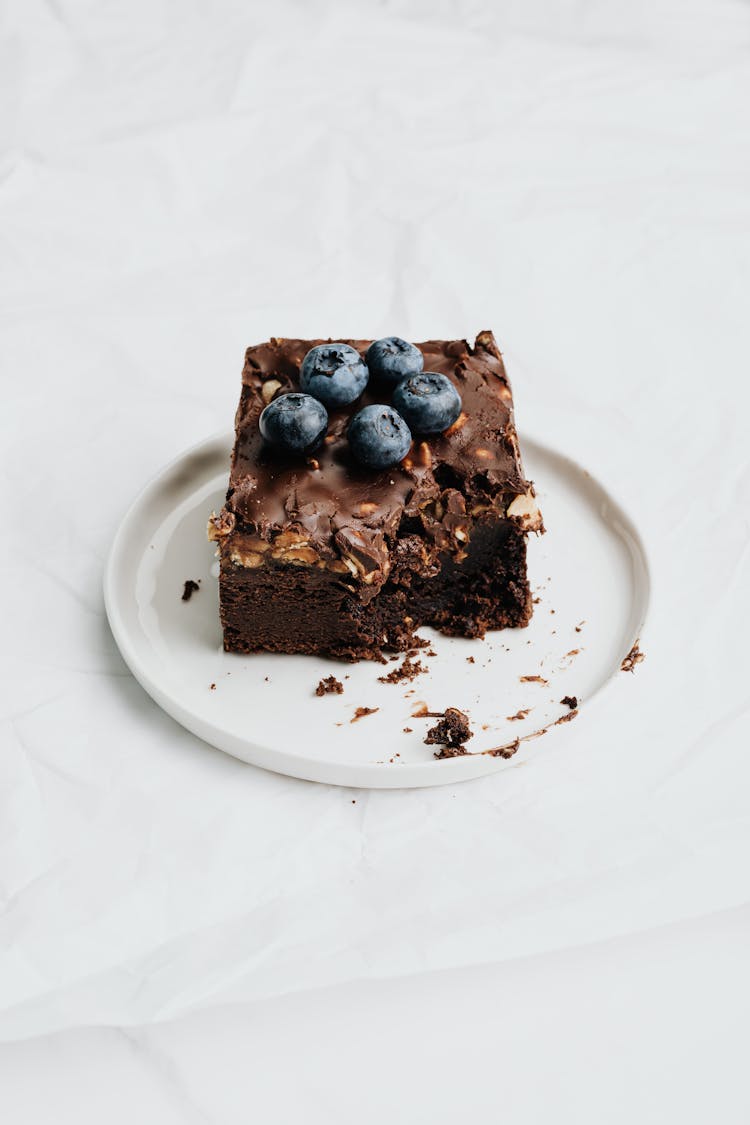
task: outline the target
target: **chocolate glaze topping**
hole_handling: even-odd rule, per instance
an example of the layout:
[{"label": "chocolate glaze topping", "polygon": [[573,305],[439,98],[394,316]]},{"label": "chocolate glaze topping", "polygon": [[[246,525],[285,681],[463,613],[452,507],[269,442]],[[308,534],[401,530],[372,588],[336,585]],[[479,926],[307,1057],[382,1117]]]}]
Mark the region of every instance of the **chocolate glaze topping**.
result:
[{"label": "chocolate glaze topping", "polygon": [[[444,373],[455,383],[462,398],[462,414],[446,433],[416,440],[401,466],[377,472],[360,467],[351,459],[345,434],[351,416],[368,403],[390,402],[390,394],[371,380],[360,400],[331,414],[327,442],[305,462],[266,447],[258,429],[258,418],[266,403],[279,395],[299,388],[299,368],[307,351],[324,340],[274,340],[248,348],[242,377],[243,387],[236,418],[237,437],[225,510],[218,519],[238,532],[269,540],[290,527],[302,533],[323,560],[345,554],[360,560],[365,572],[380,568],[404,519],[415,521],[415,532],[431,537],[439,549],[461,525],[466,526],[469,503],[498,506],[531,489],[523,475],[513,418],[511,392],[500,353],[491,332],[482,332],[472,348],[465,340],[429,341],[418,345],[424,356],[424,370]],[[371,340],[345,340],[364,356]],[[430,504],[440,500],[439,515]]]}]

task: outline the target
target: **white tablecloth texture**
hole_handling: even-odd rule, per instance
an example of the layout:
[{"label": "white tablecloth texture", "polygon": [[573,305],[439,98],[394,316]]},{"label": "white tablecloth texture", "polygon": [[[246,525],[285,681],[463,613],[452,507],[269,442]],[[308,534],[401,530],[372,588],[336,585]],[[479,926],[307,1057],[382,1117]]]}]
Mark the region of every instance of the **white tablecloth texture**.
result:
[{"label": "white tablecloth texture", "polygon": [[[327,2],[6,0],[0,43],[0,1101],[8,1125],[44,1122],[423,1122],[746,1123],[750,920],[750,695],[747,648],[750,601],[750,5],[739,0],[502,0]],[[519,426],[580,460],[621,496],[649,547],[654,595],[626,715],[583,711],[567,740],[545,739],[523,767],[452,788],[356,792],[265,774],[208,748],[161,712],[129,675],[106,624],[101,594],[102,565],[121,516],[140,485],[184,448],[232,421],[244,346],[272,335],[466,336],[493,327],[513,377]]]}]

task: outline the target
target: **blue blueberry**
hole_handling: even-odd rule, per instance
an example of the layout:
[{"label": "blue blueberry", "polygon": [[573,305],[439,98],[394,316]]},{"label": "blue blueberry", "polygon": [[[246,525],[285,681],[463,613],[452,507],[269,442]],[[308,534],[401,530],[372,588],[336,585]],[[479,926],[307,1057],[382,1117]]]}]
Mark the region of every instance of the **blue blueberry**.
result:
[{"label": "blue blueberry", "polygon": [[458,417],[461,411],[461,397],[453,384],[445,375],[431,372],[423,372],[412,376],[398,384],[394,391],[392,398],[393,405],[403,417],[413,432],[424,434],[440,433],[449,428]]},{"label": "blue blueberry", "polygon": [[406,455],[411,445],[411,432],[403,419],[391,406],[380,404],[366,406],[355,415],[350,422],[347,435],[351,451],[356,460],[368,468],[381,469],[397,465]]},{"label": "blue blueberry", "polygon": [[307,353],[302,363],[300,373],[300,386],[302,391],[312,395],[327,406],[334,409],[348,405],[359,397],[367,384],[369,375],[367,366],[357,351],[349,345],[339,342],[315,346]]},{"label": "blue blueberry", "polygon": [[326,433],[328,425],[328,415],[324,406],[315,398],[307,394],[289,393],[274,399],[262,412],[259,419],[259,428],[262,436],[270,444],[278,448],[295,453],[308,453],[319,445]]},{"label": "blue blueberry", "polygon": [[366,362],[372,376],[388,386],[394,386],[402,380],[423,370],[424,360],[422,353],[416,346],[396,336],[379,339],[371,344],[366,354]]}]

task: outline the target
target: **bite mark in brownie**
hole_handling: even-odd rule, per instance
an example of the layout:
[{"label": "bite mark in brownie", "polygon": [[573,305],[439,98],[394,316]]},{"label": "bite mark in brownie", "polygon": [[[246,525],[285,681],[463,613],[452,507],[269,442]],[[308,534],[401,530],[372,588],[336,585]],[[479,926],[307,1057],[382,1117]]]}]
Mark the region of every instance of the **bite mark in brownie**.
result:
[{"label": "bite mark in brownie", "polygon": [[[384,401],[382,391],[374,384],[351,406],[331,412],[326,443],[309,459],[296,461],[265,446],[257,428],[260,411],[277,395],[298,389],[301,360],[319,340],[273,340],[247,350],[228,492],[223,510],[209,522],[209,532],[220,554],[220,598],[225,650],[241,652],[269,651],[324,654],[345,659],[382,659],[382,650],[403,651],[415,646],[414,629],[426,624],[452,635],[480,637],[489,629],[526,625],[533,609],[526,573],[526,534],[544,530],[532,487],[524,478],[512,410],[512,397],[502,358],[491,333],[484,332],[471,347],[465,340],[420,343],[426,370],[442,372],[455,383],[462,397],[462,414],[445,433],[417,440],[399,466],[381,471],[363,469],[351,460],[345,432],[352,414],[371,402]],[[363,355],[371,341],[348,340]]]}]

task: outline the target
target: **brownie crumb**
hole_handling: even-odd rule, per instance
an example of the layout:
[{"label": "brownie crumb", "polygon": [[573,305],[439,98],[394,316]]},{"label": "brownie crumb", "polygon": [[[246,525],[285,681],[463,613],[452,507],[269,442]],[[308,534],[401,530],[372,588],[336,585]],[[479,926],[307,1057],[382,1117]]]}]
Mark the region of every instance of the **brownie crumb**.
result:
[{"label": "brownie crumb", "polygon": [[475,664],[475,658],[472,656],[466,656],[466,661],[471,664]]},{"label": "brownie crumb", "polygon": [[562,724],[570,721],[576,717],[579,713],[577,709],[573,709],[559,717],[552,725],[554,726]]},{"label": "brownie crumb", "polygon": [[639,641],[637,639],[629,652],[622,661],[621,666],[622,671],[634,672],[636,665],[645,659],[645,654],[640,651],[639,646]]},{"label": "brownie crumb", "polygon": [[465,756],[469,754],[465,746],[461,745],[456,746],[444,746],[438,751],[434,752],[434,757],[439,760],[451,758],[459,756]]},{"label": "brownie crumb", "polygon": [[548,681],[542,677],[538,675],[527,675],[519,677],[520,682],[524,683],[529,682],[538,683],[543,685],[547,685]]},{"label": "brownie crumb", "polygon": [[356,708],[354,716],[350,721],[352,723],[356,722],[362,718],[377,712],[380,708],[372,708],[360,706]]},{"label": "brownie crumb", "polygon": [[575,626],[575,631],[576,633],[580,633],[582,631],[582,627],[585,625],[586,621],[582,620],[579,624]]},{"label": "brownie crumb", "polygon": [[573,657],[579,654],[581,650],[578,648],[576,648],[571,650],[565,654],[565,658]]},{"label": "brownie crumb", "polygon": [[200,583],[190,579],[184,581],[184,586],[181,598],[182,602],[188,602],[194,593],[198,592],[200,588]]},{"label": "brownie crumb", "polygon": [[516,753],[520,746],[521,739],[516,739],[512,742],[500,747],[493,748],[486,753],[493,757],[499,757],[505,759],[509,759]]},{"label": "brownie crumb", "polygon": [[428,670],[421,661],[411,659],[411,655],[416,655],[416,652],[406,656],[402,664],[387,674],[378,678],[379,682],[393,684],[412,681],[418,675],[424,673]]},{"label": "brownie crumb", "polygon": [[412,635],[409,642],[411,647],[407,654],[411,656],[417,655],[418,650],[429,647],[430,643],[428,640],[417,635]]},{"label": "brownie crumb", "polygon": [[328,694],[342,694],[344,690],[343,685],[336,677],[330,675],[319,682],[315,690],[315,695],[319,697]]},{"label": "brownie crumb", "polygon": [[444,712],[435,712],[428,710],[427,704],[424,702],[420,702],[411,713],[411,718],[424,718],[429,717],[440,718],[444,718]]},{"label": "brownie crumb", "polygon": [[211,683],[210,686],[210,690],[212,691],[216,690],[216,683]]},{"label": "brownie crumb", "polygon": [[575,710],[578,706],[578,700],[576,696],[567,696],[567,695],[561,699],[560,704],[568,706],[571,710]]},{"label": "brownie crumb", "polygon": [[424,739],[426,745],[438,745],[443,748],[436,756],[440,758],[457,756],[468,753],[463,744],[474,736],[470,727],[467,715],[456,708],[448,707],[436,725],[429,729]]},{"label": "brownie crumb", "polygon": [[528,709],[520,710],[514,714],[505,717],[509,721],[516,721],[525,719],[530,712],[531,708]]}]

